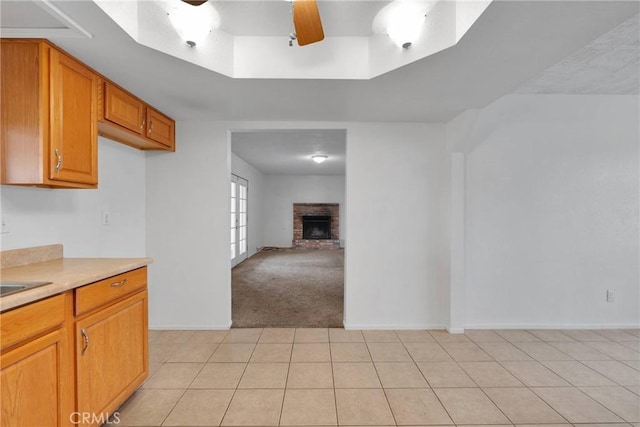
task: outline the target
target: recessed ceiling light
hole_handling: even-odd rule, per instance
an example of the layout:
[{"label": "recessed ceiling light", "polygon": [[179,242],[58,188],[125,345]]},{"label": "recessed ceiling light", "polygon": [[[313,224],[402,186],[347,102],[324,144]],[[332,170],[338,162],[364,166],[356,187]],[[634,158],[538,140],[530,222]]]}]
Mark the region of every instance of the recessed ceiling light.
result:
[{"label": "recessed ceiling light", "polygon": [[324,162],[324,161],[328,159],[328,156],[326,155],[320,154],[316,154],[311,156],[311,159],[315,162],[319,164]]}]

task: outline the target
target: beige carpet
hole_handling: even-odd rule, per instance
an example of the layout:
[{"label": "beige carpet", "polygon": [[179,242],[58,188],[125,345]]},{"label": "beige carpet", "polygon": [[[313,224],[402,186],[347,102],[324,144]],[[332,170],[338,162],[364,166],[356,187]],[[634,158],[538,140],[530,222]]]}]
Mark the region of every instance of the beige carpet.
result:
[{"label": "beige carpet", "polygon": [[279,249],[262,251],[240,264],[232,270],[232,327],[343,327],[344,250]]}]

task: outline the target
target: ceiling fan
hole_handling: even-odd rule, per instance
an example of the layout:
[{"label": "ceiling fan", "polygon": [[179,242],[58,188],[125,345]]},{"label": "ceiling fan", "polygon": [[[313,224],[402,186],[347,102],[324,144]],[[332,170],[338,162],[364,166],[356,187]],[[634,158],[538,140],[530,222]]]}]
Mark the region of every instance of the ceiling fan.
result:
[{"label": "ceiling fan", "polygon": [[[321,20],[316,0],[290,0],[292,6],[293,22],[295,30],[295,35],[292,35],[291,40],[296,39],[299,46],[303,46],[324,40],[324,34]],[[198,6],[209,0],[181,0],[194,6]]]}]

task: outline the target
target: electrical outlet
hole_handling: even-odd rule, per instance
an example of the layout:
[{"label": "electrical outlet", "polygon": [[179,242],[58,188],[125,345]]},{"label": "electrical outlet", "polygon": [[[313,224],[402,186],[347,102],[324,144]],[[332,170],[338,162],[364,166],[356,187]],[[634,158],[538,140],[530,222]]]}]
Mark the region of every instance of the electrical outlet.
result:
[{"label": "electrical outlet", "polygon": [[609,302],[614,302],[615,300],[615,291],[613,290],[607,290],[606,297],[606,301]]},{"label": "electrical outlet", "polygon": [[102,214],[102,224],[105,225],[110,225],[111,223],[111,213],[107,211],[103,211]]},{"label": "electrical outlet", "polygon": [[1,219],[1,228],[0,233],[4,234],[9,232],[8,226],[5,218],[3,216]]}]

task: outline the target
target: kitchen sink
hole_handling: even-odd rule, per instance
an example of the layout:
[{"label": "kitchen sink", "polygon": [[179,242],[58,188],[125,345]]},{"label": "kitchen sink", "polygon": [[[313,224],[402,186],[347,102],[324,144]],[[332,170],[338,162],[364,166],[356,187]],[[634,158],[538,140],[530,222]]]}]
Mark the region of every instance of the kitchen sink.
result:
[{"label": "kitchen sink", "polygon": [[47,285],[53,282],[38,281],[40,282],[26,281],[0,281],[0,296],[4,296],[34,288],[40,286]]}]

